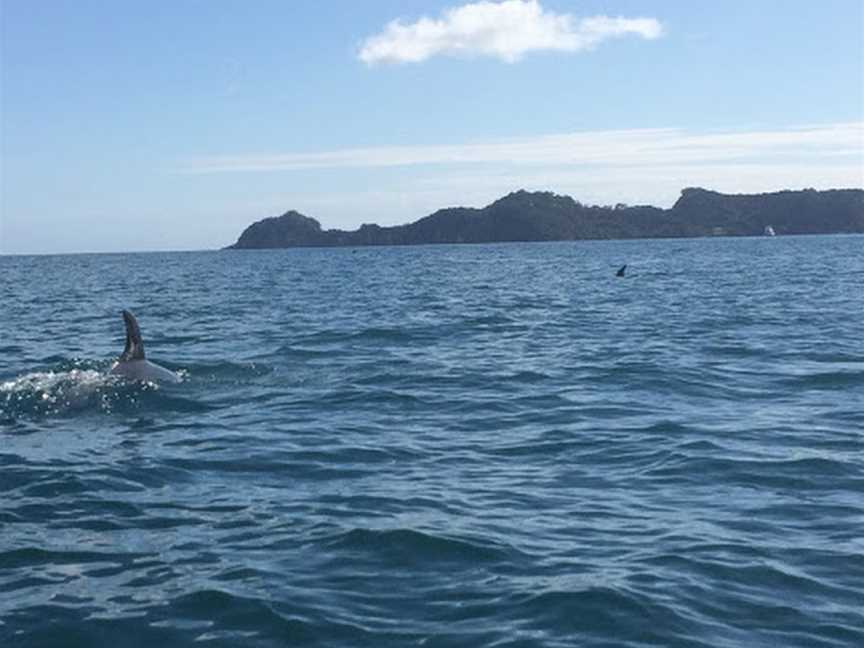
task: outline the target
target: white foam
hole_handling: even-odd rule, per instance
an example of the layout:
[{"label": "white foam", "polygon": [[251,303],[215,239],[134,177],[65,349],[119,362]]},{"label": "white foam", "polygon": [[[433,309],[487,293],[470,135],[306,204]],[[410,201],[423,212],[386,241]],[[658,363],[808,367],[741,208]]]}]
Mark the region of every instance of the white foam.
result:
[{"label": "white foam", "polygon": [[39,404],[40,409],[44,407],[50,410],[67,409],[79,409],[87,406],[94,401],[101,389],[116,383],[115,378],[95,370],[73,369],[69,371],[33,372],[0,384],[0,393],[7,394],[10,399],[31,401],[36,400]]}]

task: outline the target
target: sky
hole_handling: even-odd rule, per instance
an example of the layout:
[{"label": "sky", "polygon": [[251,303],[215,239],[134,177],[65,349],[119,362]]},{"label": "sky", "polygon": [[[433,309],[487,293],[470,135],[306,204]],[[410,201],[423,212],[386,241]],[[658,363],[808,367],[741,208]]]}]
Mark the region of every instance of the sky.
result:
[{"label": "sky", "polygon": [[554,191],[588,204],[674,204],[683,187],[696,186],[737,193],[864,186],[864,2],[857,0],[727,0],[713,3],[688,0],[507,0],[501,1],[421,0],[160,0],[144,3],[85,0],[0,0],[0,254],[210,249],[229,245],[253,221],[294,209],[319,220],[324,228],[354,229],[364,223],[405,224],[446,206],[483,206],[517,189]]}]

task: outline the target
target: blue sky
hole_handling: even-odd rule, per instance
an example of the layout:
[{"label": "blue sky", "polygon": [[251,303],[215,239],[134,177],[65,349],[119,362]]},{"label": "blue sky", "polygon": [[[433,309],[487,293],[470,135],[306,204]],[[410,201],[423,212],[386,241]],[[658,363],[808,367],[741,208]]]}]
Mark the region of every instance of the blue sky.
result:
[{"label": "blue sky", "polygon": [[157,1],[152,3],[0,0],[2,28],[0,253],[38,253],[212,248],[230,244],[250,222],[294,208],[321,221],[324,227],[354,228],[365,222],[395,224],[414,220],[446,205],[481,206],[518,188],[552,190],[588,203],[642,203],[670,206],[684,186],[697,185],[732,192],[864,185],[864,7],[860,0],[605,1],[525,0],[477,3],[454,1]]}]

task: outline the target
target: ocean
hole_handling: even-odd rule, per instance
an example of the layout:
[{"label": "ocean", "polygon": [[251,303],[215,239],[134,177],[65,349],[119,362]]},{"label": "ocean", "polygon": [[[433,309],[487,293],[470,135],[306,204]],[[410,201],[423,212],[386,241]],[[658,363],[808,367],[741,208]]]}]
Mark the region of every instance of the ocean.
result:
[{"label": "ocean", "polygon": [[[0,257],[0,646],[349,646],[501,647],[560,646],[848,647],[864,645],[864,236],[818,236],[331,249]],[[178,385],[126,384],[105,374],[124,343],[123,308],[137,314],[149,358],[182,374]]]}]

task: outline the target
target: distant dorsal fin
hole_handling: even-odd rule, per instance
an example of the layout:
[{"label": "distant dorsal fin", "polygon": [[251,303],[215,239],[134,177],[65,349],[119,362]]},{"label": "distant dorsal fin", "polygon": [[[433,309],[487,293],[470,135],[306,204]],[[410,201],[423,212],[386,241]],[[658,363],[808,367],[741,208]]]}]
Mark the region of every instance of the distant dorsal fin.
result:
[{"label": "distant dorsal fin", "polygon": [[145,357],[144,347],[139,327],[134,315],[127,310],[123,310],[122,313],[124,319],[126,331],[126,343],[123,353],[119,356],[119,361],[143,360]]},{"label": "distant dorsal fin", "polygon": [[617,278],[618,277],[624,277],[626,272],[627,264],[624,264],[616,273]]}]

